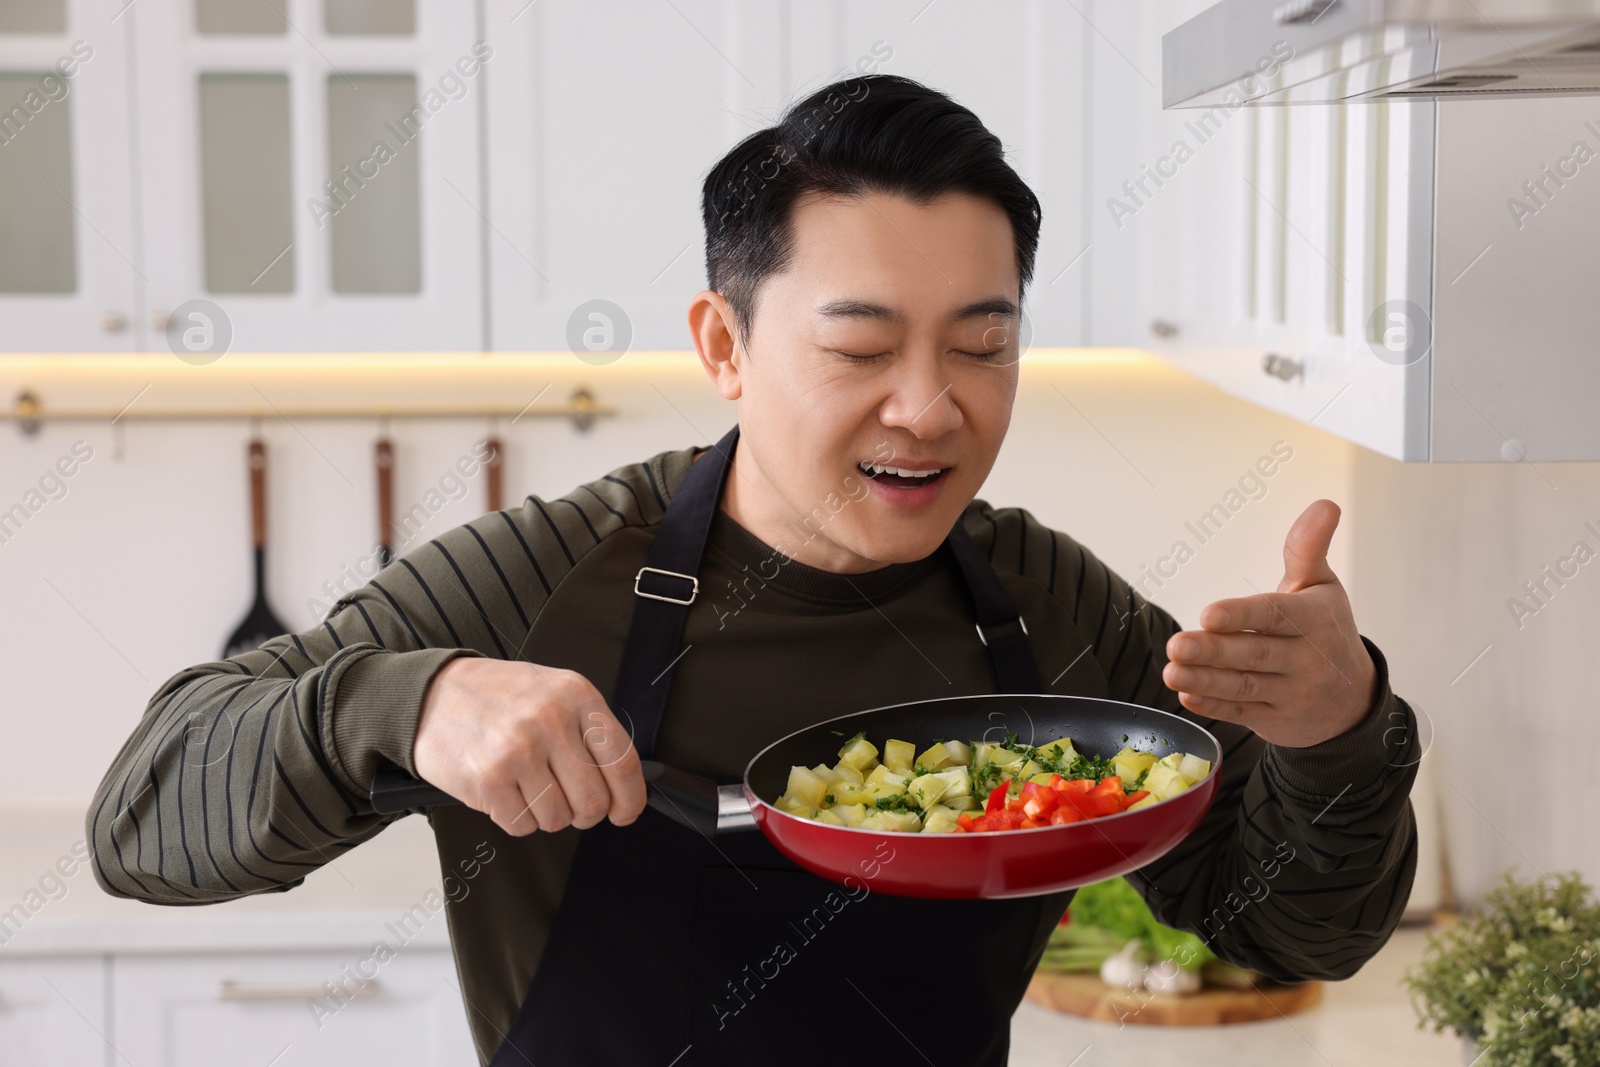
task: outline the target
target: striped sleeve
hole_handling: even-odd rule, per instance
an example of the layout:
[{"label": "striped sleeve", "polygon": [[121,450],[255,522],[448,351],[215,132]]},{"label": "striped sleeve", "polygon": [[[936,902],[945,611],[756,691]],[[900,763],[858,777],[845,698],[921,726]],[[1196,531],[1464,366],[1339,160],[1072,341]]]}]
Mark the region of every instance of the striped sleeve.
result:
[{"label": "striped sleeve", "polygon": [[376,814],[366,796],[373,774],[390,765],[415,773],[411,751],[424,696],[433,676],[448,661],[463,654],[520,659],[526,637],[551,592],[583,555],[616,529],[660,520],[651,486],[662,479],[659,458],[629,467],[554,501],[529,496],[520,507],[488,514],[418,547],[340,600],[318,626],[270,640],[257,650],[179,672],[158,690],[102,780],[85,817],[96,880],[107,893],[160,904],[193,905],[294,888],[310,873],[404,816]]},{"label": "striped sleeve", "polygon": [[994,564],[1041,582],[1071,613],[1106,677],[1113,698],[1157,707],[1197,722],[1219,738],[1224,755],[1218,793],[1210,812],[1197,830],[1170,853],[1128,876],[1163,923],[1195,933],[1220,957],[1278,980],[1341,979],[1353,974],[1382,947],[1402,917],[1416,867],[1416,832],[1408,795],[1421,757],[1415,714],[1390,688],[1386,659],[1374,644],[1362,638],[1378,670],[1378,697],[1366,720],[1341,736],[1303,749],[1272,746],[1240,724],[1203,718],[1183,707],[1162,680],[1166,641],[1182,627],[1074,539],[1039,523],[1022,510],[988,511],[995,532],[989,546]]}]

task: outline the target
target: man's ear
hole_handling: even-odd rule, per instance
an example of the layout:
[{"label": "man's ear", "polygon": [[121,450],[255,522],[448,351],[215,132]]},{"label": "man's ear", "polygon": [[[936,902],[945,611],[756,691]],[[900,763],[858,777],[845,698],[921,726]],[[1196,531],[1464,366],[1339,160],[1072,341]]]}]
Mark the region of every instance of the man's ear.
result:
[{"label": "man's ear", "polygon": [[701,290],[693,299],[688,311],[688,324],[702,365],[721,395],[728,400],[738,400],[742,392],[742,367],[745,357],[741,347],[735,343],[734,327],[735,319],[733,310],[721,294],[711,290]]}]

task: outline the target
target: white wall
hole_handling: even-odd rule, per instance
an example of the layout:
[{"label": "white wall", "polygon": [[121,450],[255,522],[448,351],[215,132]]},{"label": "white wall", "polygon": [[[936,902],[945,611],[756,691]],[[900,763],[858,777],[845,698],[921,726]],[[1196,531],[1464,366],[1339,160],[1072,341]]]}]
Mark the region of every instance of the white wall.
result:
[{"label": "white wall", "polygon": [[[95,453],[67,482],[67,495],[46,505],[0,551],[0,651],[7,683],[0,751],[0,806],[83,805],[157,686],[173,672],[213,657],[250,602],[250,573],[243,450],[249,424],[126,422],[121,458],[106,424],[49,424],[35,438],[0,432],[0,509],[20,500],[45,469],[81,438]],[[1151,585],[1156,601],[1189,623],[1209,599],[1273,587],[1281,573],[1281,538],[1304,504],[1321,495],[1349,504],[1352,445],[1234,400],[1142,356],[1116,353],[1079,359],[1045,358],[1027,366],[1011,434],[983,496],[995,503],[1027,505],[1041,520],[1071,532],[1131,579],[1189,534],[1183,525],[1214,504],[1277,439],[1295,449],[1260,499],[1249,503],[1160,590]],[[306,602],[368,551],[375,531],[371,423],[266,421],[270,464],[269,595],[282,620],[299,629],[315,624]],[[629,461],[719,436],[735,416],[695,368],[682,359],[647,365],[633,357],[595,377],[597,398],[622,410],[584,435],[563,421],[526,419],[500,429],[508,448],[507,500],[529,491],[554,496]],[[419,500],[486,431],[482,420],[416,421],[391,426],[397,449],[397,511]],[[464,498],[443,508],[420,533],[428,538],[479,513],[484,489],[479,475]],[[1334,566],[1348,576],[1351,539],[1346,525],[1336,539]]]}]

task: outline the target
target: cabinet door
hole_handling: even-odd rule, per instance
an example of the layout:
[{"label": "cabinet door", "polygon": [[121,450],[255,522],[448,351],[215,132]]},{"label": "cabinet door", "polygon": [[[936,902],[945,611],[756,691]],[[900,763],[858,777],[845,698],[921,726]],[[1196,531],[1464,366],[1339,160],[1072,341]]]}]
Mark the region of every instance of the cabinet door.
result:
[{"label": "cabinet door", "polygon": [[708,168],[739,139],[763,125],[780,100],[777,3],[691,0],[669,4],[603,4],[564,0],[529,5],[525,0],[488,0],[485,13],[488,39],[495,52],[488,118],[491,219],[488,255],[493,282],[491,347],[518,350],[567,350],[570,321],[581,334],[593,325],[591,301],[607,301],[626,318],[602,309],[614,331],[610,342],[636,350],[688,348],[688,297],[705,285],[699,186]]},{"label": "cabinet door", "polygon": [[114,1055],[103,1036],[108,1030],[105,997],[105,962],[97,957],[86,959],[0,959],[0,1059],[7,1063],[64,1067],[103,1067]]},{"label": "cabinet door", "polygon": [[[200,322],[183,305],[201,299],[220,307],[232,350],[464,350],[480,348],[483,332],[481,252],[487,214],[479,181],[479,113],[495,58],[474,50],[478,34],[473,0],[360,4],[343,0],[255,3],[240,0],[177,0],[128,11],[136,42],[140,183],[153,319],[177,335]],[[162,331],[149,347],[168,344]]]},{"label": "cabinet door", "polygon": [[[129,1063],[180,1067],[208,1067],[219,1062],[287,1067],[344,1067],[357,1062],[398,1067],[471,1067],[477,1063],[449,952],[402,946],[384,962],[362,951],[220,956],[117,957],[112,964],[117,1044]],[[340,998],[329,997],[325,983],[345,986]]]},{"label": "cabinet door", "polygon": [[133,229],[126,20],[113,20],[122,4],[109,0],[34,0],[28,3],[0,5],[0,348],[12,351],[129,351],[141,344],[147,268]]},{"label": "cabinet door", "polygon": [[[718,159],[751,133],[774,124],[785,107],[825,85],[865,70],[903,74],[948,92],[979,115],[1007,146],[1009,160],[1040,197],[1046,216],[1029,309],[1034,344],[1082,344],[1081,152],[1083,119],[1082,20],[1068,8],[1039,0],[994,5],[966,0],[929,5],[923,0],[704,0],[656,6],[489,0],[486,25],[497,59],[495,89],[489,98],[489,169],[494,225],[488,248],[492,283],[493,348],[567,349],[573,322],[581,334],[589,301],[606,300],[623,309],[634,349],[681,349],[688,345],[687,299],[705,284],[701,183]],[[640,83],[658,88],[641,96]]]}]

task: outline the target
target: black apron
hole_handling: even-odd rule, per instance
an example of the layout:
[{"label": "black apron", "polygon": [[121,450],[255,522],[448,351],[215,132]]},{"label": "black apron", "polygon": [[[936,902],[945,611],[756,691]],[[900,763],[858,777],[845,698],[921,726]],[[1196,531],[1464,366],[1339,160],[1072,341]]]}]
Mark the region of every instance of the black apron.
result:
[{"label": "black apron", "polygon": [[[628,827],[603,822],[583,832],[551,935],[518,1014],[491,1062],[491,1067],[775,1067],[896,1058],[953,1067],[1004,1067],[1008,1051],[1010,1019],[1070,892],[1016,900],[940,901],[894,897],[872,892],[869,877],[845,887],[802,870],[776,850],[759,830],[705,837],[648,808]],[[738,437],[737,426],[691,469],[669,505],[636,583],[637,596],[611,701],[644,759],[652,755],[704,549]],[[1041,685],[1020,614],[958,521],[943,545],[964,578],[999,692],[1039,693]]]}]

